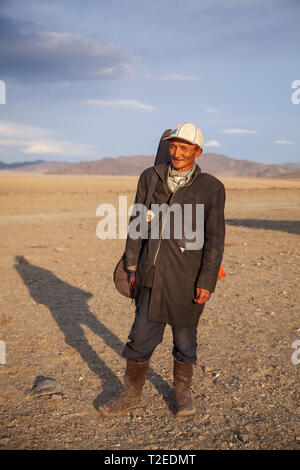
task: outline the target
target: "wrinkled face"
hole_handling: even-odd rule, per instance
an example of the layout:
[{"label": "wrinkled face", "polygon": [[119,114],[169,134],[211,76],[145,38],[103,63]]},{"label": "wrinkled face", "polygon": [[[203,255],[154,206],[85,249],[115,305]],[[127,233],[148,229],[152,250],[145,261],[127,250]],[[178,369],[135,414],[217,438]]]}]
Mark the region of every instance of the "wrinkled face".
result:
[{"label": "wrinkled face", "polygon": [[176,170],[184,172],[190,170],[193,166],[196,158],[202,153],[202,149],[196,145],[190,143],[178,138],[170,139],[169,151],[171,159],[173,166]]}]

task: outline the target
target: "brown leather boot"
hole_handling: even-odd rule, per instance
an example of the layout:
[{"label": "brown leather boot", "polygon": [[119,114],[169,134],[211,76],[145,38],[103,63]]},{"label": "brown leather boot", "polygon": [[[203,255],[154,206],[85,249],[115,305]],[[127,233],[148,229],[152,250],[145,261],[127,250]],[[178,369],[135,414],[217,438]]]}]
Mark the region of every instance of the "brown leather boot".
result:
[{"label": "brown leather boot", "polygon": [[116,399],[110,402],[99,409],[99,412],[103,413],[106,416],[118,416],[139,405],[140,398],[147,374],[150,360],[139,362],[128,359],[124,377],[124,389]]},{"label": "brown leather boot", "polygon": [[174,358],[174,387],[176,406],[176,416],[186,416],[195,414],[196,409],[193,403],[192,398],[190,394],[190,389],[192,380],[193,372],[193,363],[185,363],[178,360]]}]

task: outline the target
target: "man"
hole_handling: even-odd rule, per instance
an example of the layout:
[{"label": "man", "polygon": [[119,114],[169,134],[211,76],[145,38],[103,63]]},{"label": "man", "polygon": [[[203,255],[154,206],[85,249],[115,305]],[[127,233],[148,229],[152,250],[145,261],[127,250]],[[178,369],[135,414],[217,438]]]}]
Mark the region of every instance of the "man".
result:
[{"label": "man", "polygon": [[[116,399],[102,407],[101,411],[108,416],[116,416],[138,406],[145,381],[151,356],[156,347],[162,340],[166,324],[170,324],[173,332],[174,386],[177,416],[193,415],[196,411],[190,392],[193,373],[193,366],[196,362],[197,334],[198,321],[206,303],[215,289],[224,249],[225,227],[224,215],[225,195],[224,185],[215,177],[202,172],[195,160],[202,152],[204,137],[202,131],[192,123],[183,123],[174,127],[168,137],[171,162],[149,168],[141,174],[138,184],[135,203],[143,204],[155,173],[157,179],[151,201],[151,208],[168,204],[169,211],[174,213],[174,225],[168,236],[164,237],[164,224],[161,213],[149,212],[159,222],[159,237],[153,235],[155,223],[149,227],[148,239],[132,237],[128,233],[125,252],[130,286],[136,290],[136,315],[123,355],[127,360],[127,364],[124,379],[125,389]],[[175,236],[174,232],[184,224],[182,220],[175,217],[175,207],[182,209],[183,217],[186,204],[192,206],[192,228],[199,231],[196,206],[204,208],[202,226],[204,230],[203,243],[194,245],[182,229],[182,237]]]}]

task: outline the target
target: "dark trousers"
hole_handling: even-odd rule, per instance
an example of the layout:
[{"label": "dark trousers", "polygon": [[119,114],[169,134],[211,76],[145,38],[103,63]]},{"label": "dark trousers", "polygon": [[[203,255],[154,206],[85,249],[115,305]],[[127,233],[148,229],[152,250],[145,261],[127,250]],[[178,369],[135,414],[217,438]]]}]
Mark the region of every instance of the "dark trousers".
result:
[{"label": "dark trousers", "polygon": [[[166,324],[164,323],[148,320],[147,316],[151,292],[151,288],[144,288],[136,311],[134,322],[128,337],[130,341],[126,345],[123,351],[122,355],[126,358],[141,362],[150,359],[151,356],[158,344],[162,342],[164,332]],[[180,328],[172,327],[173,339],[173,349],[172,353],[175,358],[182,362],[195,363],[197,358],[196,356],[197,342],[197,327],[189,328]]]}]

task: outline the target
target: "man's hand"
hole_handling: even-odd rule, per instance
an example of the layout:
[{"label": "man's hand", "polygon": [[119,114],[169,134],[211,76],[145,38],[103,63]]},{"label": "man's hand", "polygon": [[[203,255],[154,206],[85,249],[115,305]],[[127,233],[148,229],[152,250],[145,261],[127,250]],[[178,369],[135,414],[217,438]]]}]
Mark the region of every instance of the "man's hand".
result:
[{"label": "man's hand", "polygon": [[128,283],[131,290],[135,287],[135,271],[128,271]]},{"label": "man's hand", "polygon": [[211,295],[211,292],[207,290],[200,288],[197,287],[196,290],[196,295],[194,299],[194,302],[200,304],[204,303],[208,301]]}]

